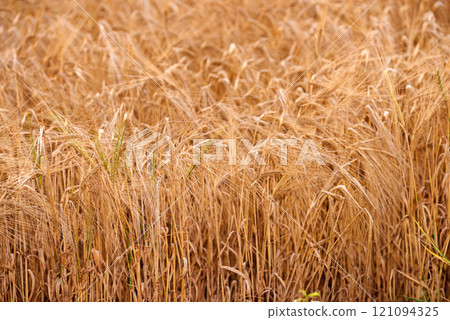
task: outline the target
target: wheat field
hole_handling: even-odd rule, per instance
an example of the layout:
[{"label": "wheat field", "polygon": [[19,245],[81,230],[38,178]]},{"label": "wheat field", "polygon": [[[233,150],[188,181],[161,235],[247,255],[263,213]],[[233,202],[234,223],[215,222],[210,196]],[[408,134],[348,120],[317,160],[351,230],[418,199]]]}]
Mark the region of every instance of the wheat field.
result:
[{"label": "wheat field", "polygon": [[[294,301],[450,301],[449,99],[450,83],[450,5],[449,1],[327,0],[170,0],[103,0],[1,0],[0,9],[0,301]],[[258,153],[266,165],[221,162],[202,159],[200,166],[193,164],[194,139],[236,139],[239,160],[248,155],[244,139],[254,145],[264,139],[307,139],[314,142],[325,163],[293,163],[302,146],[290,146],[286,164],[281,164],[278,149],[267,143]],[[161,167],[162,153],[155,152],[148,171],[127,160],[126,152],[129,139],[143,130],[170,135],[172,150],[170,161]],[[201,149],[204,156],[213,153],[213,149]]]}]

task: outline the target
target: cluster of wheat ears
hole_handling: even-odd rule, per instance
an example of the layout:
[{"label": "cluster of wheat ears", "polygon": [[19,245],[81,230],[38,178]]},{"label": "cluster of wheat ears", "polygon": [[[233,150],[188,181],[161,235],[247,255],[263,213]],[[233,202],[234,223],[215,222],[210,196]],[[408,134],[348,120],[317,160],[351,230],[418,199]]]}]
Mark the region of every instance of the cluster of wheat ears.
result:
[{"label": "cluster of wheat ears", "polygon": [[[310,295],[322,301],[446,301],[450,300],[449,234],[449,175],[450,9],[449,1],[416,0],[388,1],[355,0],[228,0],[153,0],[103,1],[83,0],[1,0],[0,9],[0,301],[292,301]],[[192,165],[193,139],[247,139],[254,145],[262,138],[293,138],[314,140],[326,164],[280,165],[280,154],[269,144],[259,151],[266,164],[230,165],[225,161],[202,161],[200,165]],[[127,139],[144,129],[169,135],[174,146],[170,163],[145,171],[126,163],[125,154]],[[289,157],[298,155],[301,144],[289,147]]]}]

